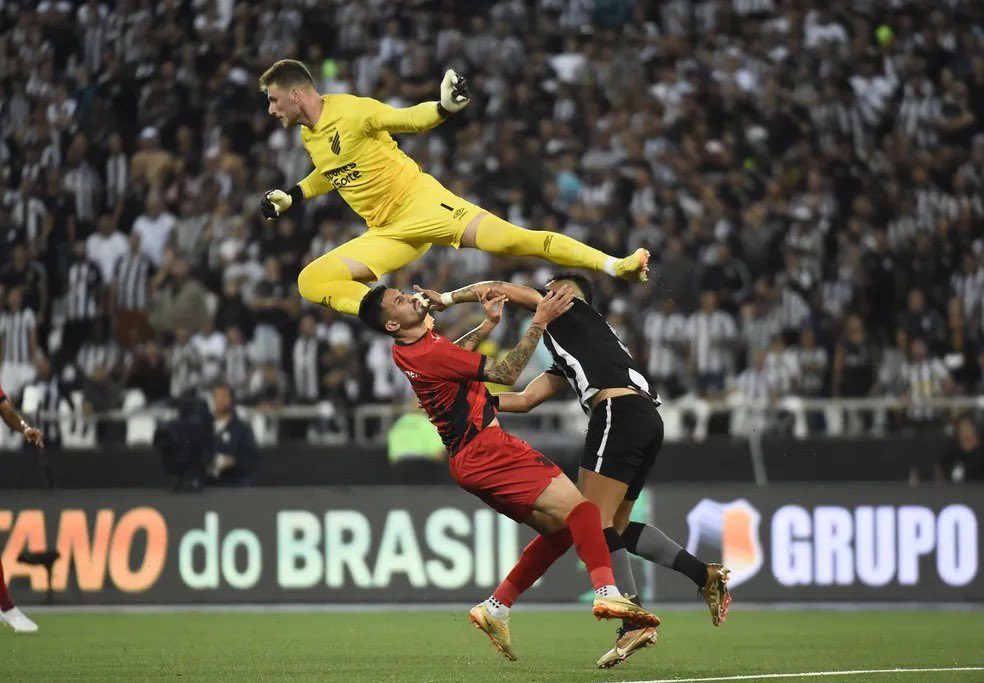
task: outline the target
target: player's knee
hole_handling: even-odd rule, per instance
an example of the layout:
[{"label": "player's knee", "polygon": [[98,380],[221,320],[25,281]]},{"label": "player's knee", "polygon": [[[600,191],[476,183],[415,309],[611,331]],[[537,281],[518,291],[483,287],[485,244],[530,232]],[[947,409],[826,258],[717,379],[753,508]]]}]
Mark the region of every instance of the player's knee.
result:
[{"label": "player's knee", "polygon": [[603,523],[603,532],[609,552],[613,552],[625,548],[620,533],[610,525],[607,525]]},{"label": "player's knee", "polygon": [[619,510],[614,517],[612,525],[620,535],[624,532],[628,525],[630,520],[630,512]]},{"label": "player's knee", "polygon": [[318,278],[312,266],[314,264],[310,264],[302,269],[297,279],[297,286],[299,294],[306,300],[318,303],[316,296],[315,286],[318,281]]}]

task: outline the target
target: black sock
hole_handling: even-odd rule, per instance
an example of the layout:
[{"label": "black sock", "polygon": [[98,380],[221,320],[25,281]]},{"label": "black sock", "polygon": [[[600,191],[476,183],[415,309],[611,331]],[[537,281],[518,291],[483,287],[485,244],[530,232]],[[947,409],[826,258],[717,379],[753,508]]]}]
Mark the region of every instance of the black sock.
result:
[{"label": "black sock", "polygon": [[681,549],[674,559],[672,568],[676,571],[682,573],[690,578],[702,590],[706,584],[708,577],[707,565],[701,562],[684,549]]}]

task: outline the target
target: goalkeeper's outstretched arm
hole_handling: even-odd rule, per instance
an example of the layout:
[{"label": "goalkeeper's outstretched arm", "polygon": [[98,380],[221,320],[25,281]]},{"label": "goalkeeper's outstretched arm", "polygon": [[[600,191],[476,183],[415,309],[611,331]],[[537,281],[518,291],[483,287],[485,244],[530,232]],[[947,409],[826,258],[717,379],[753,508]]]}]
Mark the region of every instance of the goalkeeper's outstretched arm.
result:
[{"label": "goalkeeper's outstretched arm", "polygon": [[432,129],[448,118],[456,114],[466,107],[471,98],[466,79],[450,69],[445,72],[440,89],[440,100],[425,102],[411,107],[399,109],[379,102],[370,116],[366,117],[364,124],[364,130],[368,135],[378,131],[386,131],[392,133],[419,133]]}]

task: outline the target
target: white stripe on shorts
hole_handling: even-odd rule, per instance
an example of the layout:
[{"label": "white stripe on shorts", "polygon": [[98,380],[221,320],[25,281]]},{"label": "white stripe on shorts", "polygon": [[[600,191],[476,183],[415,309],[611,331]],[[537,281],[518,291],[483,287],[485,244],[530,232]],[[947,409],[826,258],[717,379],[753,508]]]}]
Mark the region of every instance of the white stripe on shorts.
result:
[{"label": "white stripe on shorts", "polygon": [[600,472],[602,466],[604,451],[607,441],[611,424],[611,398],[606,399],[606,425],[601,443],[597,452],[598,458],[594,472]]}]

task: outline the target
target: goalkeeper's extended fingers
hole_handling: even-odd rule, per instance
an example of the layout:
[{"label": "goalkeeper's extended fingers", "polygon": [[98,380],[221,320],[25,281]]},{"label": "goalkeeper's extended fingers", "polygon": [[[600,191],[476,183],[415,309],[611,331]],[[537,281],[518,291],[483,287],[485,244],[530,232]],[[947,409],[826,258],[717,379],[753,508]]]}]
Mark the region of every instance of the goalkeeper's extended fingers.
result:
[{"label": "goalkeeper's extended fingers", "polygon": [[453,73],[452,96],[455,101],[461,103],[466,103],[470,100],[471,96],[469,88],[466,79],[455,72]]},{"label": "goalkeeper's extended fingers", "polygon": [[276,207],[270,198],[272,191],[268,191],[263,196],[260,203],[260,210],[262,215],[268,220],[278,217],[279,213]]}]

